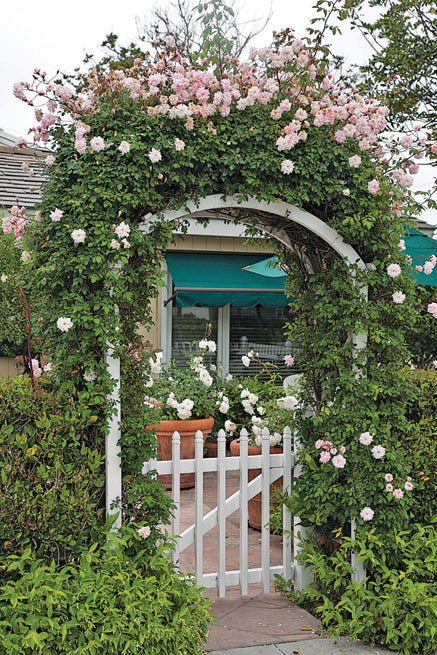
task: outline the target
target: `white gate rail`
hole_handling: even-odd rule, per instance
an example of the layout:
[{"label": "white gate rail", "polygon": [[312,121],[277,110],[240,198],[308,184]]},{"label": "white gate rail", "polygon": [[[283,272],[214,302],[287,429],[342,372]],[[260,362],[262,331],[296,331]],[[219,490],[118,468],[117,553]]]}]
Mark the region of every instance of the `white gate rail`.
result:
[{"label": "white gate rail", "polygon": [[[143,475],[155,469],[159,474],[172,474],[172,497],[175,507],[172,523],[172,533],[177,536],[180,532],[180,474],[194,472],[195,476],[195,523],[184,531],[177,541],[173,557],[175,564],[179,559],[180,553],[191,544],[195,544],[195,572],[198,583],[206,587],[216,587],[219,597],[224,597],[227,586],[239,585],[243,596],[248,594],[248,583],[261,582],[264,594],[270,591],[270,582],[277,573],[289,580],[293,575],[292,552],[292,516],[283,506],[283,565],[270,566],[270,533],[268,524],[270,519],[270,484],[283,476],[284,491],[291,492],[294,457],[291,432],[289,428],[284,429],[282,454],[270,454],[270,435],[265,427],[262,436],[262,455],[248,455],[248,432],[242,429],[240,436],[240,457],[226,457],[226,438],[223,429],[218,434],[218,458],[203,459],[204,438],[199,430],[195,437],[195,459],[180,460],[180,434],[175,432],[172,438],[172,460],[164,461],[150,460],[143,464]],[[261,568],[248,568],[248,501],[260,492],[262,521],[261,538]],[[240,508],[240,566],[238,570],[226,571],[225,543],[226,535],[226,518]],[[217,543],[217,573],[203,573],[203,536],[216,525],[218,530]],[[210,471],[217,471],[217,506],[203,517],[203,474]],[[226,499],[226,471],[240,470],[240,489]],[[261,474],[248,483],[248,469],[261,469]]]}]

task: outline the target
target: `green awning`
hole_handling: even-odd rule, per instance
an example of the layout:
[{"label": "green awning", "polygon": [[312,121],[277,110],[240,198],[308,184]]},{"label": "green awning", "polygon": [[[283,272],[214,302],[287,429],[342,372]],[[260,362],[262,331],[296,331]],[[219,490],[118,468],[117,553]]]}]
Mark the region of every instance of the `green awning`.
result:
[{"label": "green awning", "polygon": [[[416,265],[424,265],[431,255],[437,256],[437,240],[427,236],[416,229],[410,228],[404,237],[405,245],[405,253],[411,257],[412,261],[412,275],[420,285],[437,286],[437,265],[431,274],[427,275],[423,272],[419,272],[414,269]],[[286,273],[280,269],[276,257],[272,257],[260,261],[248,267],[248,270],[261,276],[281,278],[286,278]]]},{"label": "green awning", "polygon": [[254,307],[258,305],[265,307],[284,307],[292,302],[292,298],[286,296],[284,292],[284,279],[260,276],[243,269],[260,261],[265,260],[265,256],[257,254],[223,254],[172,252],[167,252],[165,257],[174,285],[174,294],[176,306],[196,306],[221,307],[228,304],[238,307]]},{"label": "green awning", "polygon": [[431,255],[437,256],[437,240],[427,236],[415,229],[410,228],[404,237],[405,245],[405,253],[411,257],[412,261],[413,276],[420,285],[437,286],[437,265],[430,275],[415,270],[416,265],[424,265]]}]

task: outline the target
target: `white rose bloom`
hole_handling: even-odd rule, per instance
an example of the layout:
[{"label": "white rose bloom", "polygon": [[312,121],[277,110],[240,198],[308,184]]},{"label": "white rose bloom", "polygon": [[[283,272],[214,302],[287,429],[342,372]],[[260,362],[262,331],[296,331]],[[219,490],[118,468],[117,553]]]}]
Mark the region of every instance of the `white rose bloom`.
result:
[{"label": "white rose bloom", "polygon": [[262,421],[262,419],[261,418],[254,415],[251,418],[252,423],[261,423]]},{"label": "white rose bloom", "polygon": [[255,444],[258,446],[262,446],[262,437],[263,436],[259,435],[255,437]]},{"label": "white rose bloom", "polygon": [[208,346],[208,342],[205,340],[201,340],[199,343],[199,348],[202,349],[206,349]]},{"label": "white rose bloom", "polygon": [[225,395],[220,405],[219,406],[219,410],[220,412],[225,414],[226,413],[229,411],[229,401],[227,397]]},{"label": "white rose bloom", "polygon": [[[240,394],[240,398],[242,399],[247,397],[248,395],[249,397],[250,392],[249,390],[245,388],[244,390],[243,388]],[[240,388],[240,385],[239,386]]]},{"label": "white rose bloom", "polygon": [[244,354],[241,358],[242,362],[245,367],[249,367],[250,363],[250,359],[246,356]]},{"label": "white rose bloom", "polygon": [[181,405],[180,404],[177,408],[177,415],[179,419],[184,420],[185,420],[191,417],[191,411],[185,408]]},{"label": "white rose bloom", "polygon": [[153,379],[149,377],[147,381],[145,382],[145,386],[148,388],[152,387],[154,383]]},{"label": "white rose bloom", "polygon": [[185,398],[180,405],[180,406],[190,411],[193,409],[194,405],[194,401],[191,400],[191,399]]},{"label": "white rose bloom", "polygon": [[298,403],[297,399],[293,396],[286,396],[286,397],[278,399],[277,400],[277,405],[282,409],[292,410],[296,407]]},{"label": "white rose bloom", "polygon": [[200,372],[199,377],[200,381],[206,386],[211,386],[213,382],[213,379],[209,373],[206,369],[204,369]]},{"label": "white rose bloom", "polygon": [[216,352],[217,347],[215,342],[211,340],[212,341],[208,341],[207,344],[208,350],[211,352]]},{"label": "white rose bloom", "polygon": [[259,397],[252,393],[249,393],[248,398],[249,402],[253,405],[257,403],[259,398]]},{"label": "white rose bloom", "polygon": [[244,410],[248,413],[252,415],[254,412],[254,410],[252,406],[248,400],[243,400],[242,403]]},{"label": "white rose bloom", "polygon": [[227,374],[225,380],[228,382],[232,381],[233,377],[233,375],[231,374]]},{"label": "white rose bloom", "polygon": [[237,428],[236,424],[234,423],[230,420],[226,420],[225,423],[225,428],[226,432],[233,434]]},{"label": "white rose bloom", "polygon": [[264,408],[260,406],[259,407],[258,405],[257,410],[260,415],[263,415],[265,412],[265,408]]}]

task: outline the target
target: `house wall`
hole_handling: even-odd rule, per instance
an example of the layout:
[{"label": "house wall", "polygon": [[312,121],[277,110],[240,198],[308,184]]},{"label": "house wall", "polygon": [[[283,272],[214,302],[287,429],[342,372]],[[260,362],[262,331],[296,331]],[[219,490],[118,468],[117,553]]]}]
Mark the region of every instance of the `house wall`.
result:
[{"label": "house wall", "polygon": [[[247,244],[247,238],[237,237],[198,235],[193,235],[175,236],[175,243],[169,244],[168,251],[187,251],[223,253],[235,253],[253,252],[263,254],[267,256],[274,254],[274,249],[266,246],[262,239],[257,240],[257,243]],[[151,301],[152,305],[153,327],[148,330],[142,326],[139,331],[142,336],[152,344],[154,349],[161,349],[161,314],[162,298],[160,289],[159,296]]]},{"label": "house wall", "polygon": [[14,358],[8,357],[0,357],[0,378],[13,377],[20,375],[23,371],[22,366],[17,366]]}]

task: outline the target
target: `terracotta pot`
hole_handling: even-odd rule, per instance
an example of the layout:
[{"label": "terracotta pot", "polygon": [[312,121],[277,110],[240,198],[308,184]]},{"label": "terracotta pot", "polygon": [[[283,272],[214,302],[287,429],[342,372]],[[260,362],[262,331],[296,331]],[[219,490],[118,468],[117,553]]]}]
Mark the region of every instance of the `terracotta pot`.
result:
[{"label": "terracotta pot", "polygon": [[[262,527],[262,507],[261,492],[248,501],[248,522],[251,527],[257,530],[261,531]],[[236,439],[230,442],[230,451],[235,456],[240,456],[240,448],[239,439]],[[259,446],[255,446],[248,444],[248,455],[260,455],[263,449]],[[261,474],[261,469],[248,469],[248,480],[249,482]],[[283,476],[270,485],[270,494],[276,488],[280,487],[282,490],[283,484]],[[282,447],[270,447],[270,453],[275,454],[280,454],[284,452]]]},{"label": "terracotta pot", "polygon": [[[172,436],[175,431],[179,432],[181,440],[180,453],[180,459],[194,459],[195,453],[195,435],[198,430],[202,431],[205,443],[207,435],[211,432],[214,422],[214,418],[210,418],[186,420],[163,420],[158,423],[146,428],[150,431],[155,431],[158,443],[157,454],[157,460],[172,460]],[[180,488],[185,489],[194,487],[195,483],[195,478],[194,473],[183,473],[180,478]],[[158,480],[168,489],[172,489],[172,477],[169,473],[164,475],[158,475]]]},{"label": "terracotta pot", "polygon": [[205,449],[206,447],[206,452],[205,456],[208,458],[216,458],[218,455],[218,443],[216,442],[211,442],[206,444]]}]

